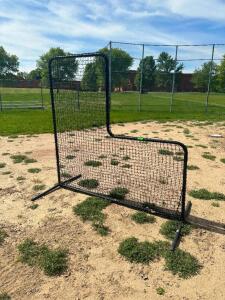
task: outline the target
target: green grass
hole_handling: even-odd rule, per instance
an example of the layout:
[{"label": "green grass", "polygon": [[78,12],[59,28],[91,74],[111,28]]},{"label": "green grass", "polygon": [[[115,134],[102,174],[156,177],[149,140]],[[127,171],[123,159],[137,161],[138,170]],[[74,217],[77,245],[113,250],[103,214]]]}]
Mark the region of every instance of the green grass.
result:
[{"label": "green grass", "polygon": [[[141,112],[138,111],[138,97],[137,93],[128,92],[130,93],[112,93],[112,108],[111,119],[112,123],[118,123],[151,120],[167,121],[184,120],[194,120],[207,121],[209,124],[209,120],[216,121],[220,121],[224,120],[224,113],[225,109],[224,102],[224,94],[210,94],[210,104],[208,112],[206,114],[204,105],[205,97],[205,93],[176,93],[174,99],[173,111],[169,113],[169,105],[170,93],[150,93],[142,95],[142,99]],[[38,110],[6,111],[0,112],[0,135],[36,134],[43,133],[52,132],[52,118],[50,108],[49,93],[46,89],[45,94],[47,109],[43,110]],[[25,100],[27,91],[23,93],[21,91],[17,98],[21,100]],[[39,92],[32,91],[28,89],[31,97],[33,97]],[[13,93],[9,88],[7,92],[9,94]]]},{"label": "green grass", "polygon": [[38,184],[34,186],[33,185],[33,190],[36,191],[44,190],[46,186],[43,184]]},{"label": "green grass", "polygon": [[204,148],[208,148],[208,146],[200,144],[197,144],[194,146]]},{"label": "green grass", "polygon": [[129,191],[127,188],[121,187],[117,187],[115,188],[110,191],[110,196],[113,198],[122,200],[124,199],[126,195]]},{"label": "green grass", "polygon": [[216,192],[210,192],[206,189],[200,189],[198,190],[193,190],[189,192],[189,195],[193,197],[194,198],[205,200],[211,200],[213,199],[218,200],[225,201],[225,194]]},{"label": "green grass", "polygon": [[209,160],[215,161],[216,157],[217,156],[212,155],[209,153],[205,153],[201,155],[203,156],[202,157]]},{"label": "green grass", "polygon": [[200,168],[198,166],[194,165],[188,165],[187,168],[189,170],[197,170]]},{"label": "green grass", "polygon": [[33,210],[37,209],[39,205],[37,204],[33,204],[28,207]]},{"label": "green grass", "polygon": [[1,229],[0,230],[0,245],[2,245],[5,240],[8,236],[8,235],[5,230]]},{"label": "green grass", "polygon": [[37,162],[37,160],[30,158],[26,158],[24,161],[25,164],[28,164]]},{"label": "green grass", "polygon": [[118,165],[119,163],[119,161],[115,159],[111,159],[111,165]]},{"label": "green grass", "polygon": [[158,287],[156,290],[157,294],[160,295],[164,295],[165,293],[165,289],[161,287]]},{"label": "green grass", "polygon": [[18,176],[16,179],[18,180],[16,181],[24,181],[26,178],[22,176]]},{"label": "green grass", "polygon": [[142,242],[138,242],[138,238],[132,237],[126,239],[119,244],[118,253],[131,263],[135,263],[148,264],[153,261],[162,257],[165,261],[165,270],[171,271],[173,275],[177,275],[181,278],[185,279],[193,276],[198,274],[201,268],[201,266],[197,259],[189,253],[178,249],[171,251],[169,242],[160,241],[156,241],[151,243],[147,241]]},{"label": "green grass", "polygon": [[67,250],[61,249],[51,250],[45,245],[39,245],[32,240],[28,239],[22,243],[18,246],[19,254],[20,254],[19,259],[22,263],[28,264],[30,266],[35,266],[41,268],[47,276],[53,276],[60,275],[66,271],[68,267],[67,265],[68,261],[68,254]]},{"label": "green grass", "polygon": [[83,164],[86,166],[98,167],[102,165],[103,164],[99,161],[91,160],[87,161]]},{"label": "green grass", "polygon": [[221,162],[225,164],[225,158],[223,158],[219,160],[221,161]]},{"label": "green grass", "polygon": [[26,155],[16,154],[18,155],[13,155],[9,157],[13,160],[13,163],[17,164],[15,163],[21,163],[25,161],[23,160],[27,159],[27,156]]},{"label": "green grass", "polygon": [[37,173],[41,172],[41,169],[37,168],[32,168],[28,169],[28,172],[31,173]]},{"label": "green grass", "polygon": [[124,164],[120,167],[125,168],[131,168],[133,166],[129,164]]},{"label": "green grass", "polygon": [[156,222],[156,218],[155,217],[148,214],[144,212],[138,212],[134,213],[131,217],[131,219],[135,222],[139,224],[151,223],[155,223]]},{"label": "green grass", "polygon": [[220,207],[220,204],[217,202],[213,202],[210,204],[214,207]]},{"label": "green grass", "polygon": [[166,149],[160,149],[159,152],[159,154],[164,155],[169,155],[169,156],[173,155],[173,152]]},{"label": "green grass", "polygon": [[[167,221],[161,225],[160,232],[163,236],[170,240],[173,240],[175,237],[176,231],[179,227],[181,222],[173,220],[169,220]],[[192,226],[187,224],[184,224],[182,227],[181,233],[183,237],[184,236],[190,234],[192,229]]]},{"label": "green grass", "polygon": [[1,293],[0,296],[0,300],[11,300],[11,296],[6,293]]},{"label": "green grass", "polygon": [[78,185],[79,185],[86,188],[91,189],[97,188],[99,185],[99,184],[98,180],[94,179],[82,179],[84,180],[80,180],[78,183]]},{"label": "green grass", "polygon": [[73,207],[73,211],[75,215],[77,215],[84,221],[90,221],[92,222],[92,226],[96,232],[103,236],[107,235],[109,232],[109,228],[104,225],[104,222],[106,218],[106,215],[101,211],[104,209],[109,205],[110,205],[110,202],[106,200],[94,197],[88,197],[86,200]]},{"label": "green grass", "polygon": [[1,175],[8,175],[12,173],[11,171],[6,171],[1,173],[3,174]]}]

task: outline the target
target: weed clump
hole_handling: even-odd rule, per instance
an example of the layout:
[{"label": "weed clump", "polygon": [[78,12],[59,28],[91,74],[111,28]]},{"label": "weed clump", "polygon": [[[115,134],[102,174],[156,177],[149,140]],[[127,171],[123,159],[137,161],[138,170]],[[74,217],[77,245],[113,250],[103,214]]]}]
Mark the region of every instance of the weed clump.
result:
[{"label": "weed clump", "polygon": [[115,159],[111,159],[111,165],[118,165],[119,163],[119,161]]},{"label": "weed clump", "polygon": [[86,188],[91,189],[97,188],[99,185],[99,184],[98,180],[94,179],[82,179],[84,180],[80,180],[78,183],[78,185],[79,185]]},{"label": "weed clump", "polygon": [[187,168],[189,170],[197,170],[200,168],[198,166],[194,165],[188,165]]},{"label": "weed clump", "polygon": [[32,173],[38,173],[42,170],[39,168],[31,168],[27,170],[29,171],[27,172]]},{"label": "weed clump", "polygon": [[213,199],[218,200],[225,200],[225,194],[216,192],[210,192],[206,189],[200,189],[198,190],[193,190],[189,192],[189,195],[193,197],[194,198],[205,200],[209,200]]},{"label": "weed clump", "polygon": [[159,152],[159,154],[164,155],[171,155],[169,156],[173,155],[173,152],[166,149],[160,149]]},{"label": "weed clump", "polygon": [[[161,225],[160,232],[161,234],[167,238],[167,239],[172,240],[175,238],[176,231],[180,225],[180,222],[178,221],[173,220],[169,220],[167,221]],[[190,234],[192,229],[192,226],[187,224],[184,224],[182,227],[181,234],[184,236]]]},{"label": "weed clump", "polygon": [[165,269],[171,271],[173,274],[185,279],[195,275],[199,273],[201,266],[197,259],[189,253],[178,249],[171,251],[169,242],[158,241],[151,243],[147,241],[143,242],[139,242],[135,237],[131,237],[121,242],[118,249],[119,254],[123,256],[127,260],[133,263],[138,263],[147,264],[162,256],[165,260]]},{"label": "weed clump", "polygon": [[34,192],[35,191],[44,190],[46,186],[43,184],[38,184],[34,186],[33,187]]},{"label": "weed clump", "polygon": [[160,295],[164,295],[165,293],[165,289],[161,287],[158,287],[156,290],[157,294]]},{"label": "weed clump", "polygon": [[126,188],[122,187],[117,187],[115,188],[110,191],[110,196],[117,199],[123,200],[125,197],[125,195],[130,191]]},{"label": "weed clump", "polygon": [[5,163],[0,163],[0,168],[3,168],[7,165]]},{"label": "weed clump", "polygon": [[61,249],[53,250],[49,249],[46,245],[39,245],[30,239],[26,239],[25,241],[18,246],[18,248],[20,255],[19,260],[23,263],[27,264],[30,266],[36,266],[42,269],[47,276],[53,276],[60,275],[65,272],[67,268],[68,254],[67,250]]},{"label": "weed clump", "polygon": [[138,242],[138,238],[132,237],[127,239],[122,242],[121,243],[118,250],[119,254],[120,254],[125,257],[128,261],[133,262],[147,264],[151,261],[152,261],[158,256],[157,247],[152,243],[147,242],[149,241],[142,242]]},{"label": "weed clump", "polygon": [[19,155],[13,155],[9,157],[13,160],[13,163],[20,163],[24,161],[27,157],[26,155],[22,155],[18,154]]},{"label": "weed clump", "polygon": [[0,296],[0,300],[11,300],[11,296],[6,293],[1,293]]},{"label": "weed clump", "polygon": [[92,226],[99,234],[103,236],[108,234],[109,230],[108,227],[104,226],[104,222],[106,218],[106,215],[101,211],[104,209],[109,205],[111,205],[109,201],[94,197],[90,197],[86,199],[86,200],[79,204],[73,207],[73,210],[74,214],[78,215],[83,221],[90,221],[92,222]]},{"label": "weed clump", "polygon": [[8,235],[5,230],[1,229],[0,230],[0,245],[2,245],[5,240],[8,236]]},{"label": "weed clump", "polygon": [[34,209],[38,208],[39,205],[37,204],[32,204],[34,205],[30,205],[29,208],[33,210],[36,210]]},{"label": "weed clump", "polygon": [[212,155],[209,153],[206,153],[202,154],[202,157],[209,160],[215,161],[216,156]]},{"label": "weed clump", "polygon": [[71,155],[67,155],[66,158],[67,159],[71,160],[75,158],[75,156]]},{"label": "weed clump", "polygon": [[86,166],[98,167],[102,165],[103,164],[99,161],[91,160],[87,161],[83,164]]},{"label": "weed clump", "polygon": [[131,219],[135,222],[139,224],[151,223],[155,223],[156,222],[156,218],[153,216],[146,214],[148,213],[142,212],[138,212],[134,213],[131,217]]},{"label": "weed clump", "polygon": [[26,158],[24,161],[25,164],[28,164],[37,162],[37,160],[30,158]]}]

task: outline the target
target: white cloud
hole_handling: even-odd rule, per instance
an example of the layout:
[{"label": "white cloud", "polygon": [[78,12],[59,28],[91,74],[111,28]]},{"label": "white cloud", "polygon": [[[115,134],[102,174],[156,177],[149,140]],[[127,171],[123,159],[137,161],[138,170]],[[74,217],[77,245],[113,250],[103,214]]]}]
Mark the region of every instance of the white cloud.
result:
[{"label": "white cloud", "polygon": [[193,18],[199,18],[217,21],[221,21],[225,22],[225,5],[224,1],[218,0],[163,0],[146,0],[148,7],[152,8],[165,10],[168,12],[179,15],[184,17]]},{"label": "white cloud", "polygon": [[[173,31],[169,33],[168,28],[158,26],[160,18],[170,18],[171,14],[190,18],[194,17],[198,18],[202,17],[215,20],[225,21],[225,5],[219,0],[210,1],[196,0],[132,0],[128,1],[110,0],[73,0],[22,0],[18,1],[8,0],[0,0],[0,17],[7,18],[7,21],[0,21],[0,42],[9,52],[17,54],[23,63],[21,65],[21,69],[28,70],[35,67],[35,62],[37,58],[51,47],[55,47],[60,46],[66,50],[74,53],[84,51],[84,52],[93,51],[106,45],[109,40],[114,40],[137,41],[161,44],[192,43],[182,33]],[[157,26],[154,26],[154,21],[157,16]]]}]

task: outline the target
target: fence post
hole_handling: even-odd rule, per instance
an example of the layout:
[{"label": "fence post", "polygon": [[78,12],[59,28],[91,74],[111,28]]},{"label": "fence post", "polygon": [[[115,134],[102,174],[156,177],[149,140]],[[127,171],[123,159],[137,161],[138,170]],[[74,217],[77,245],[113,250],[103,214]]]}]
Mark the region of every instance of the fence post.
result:
[{"label": "fence post", "polygon": [[112,71],[111,65],[112,57],[112,41],[110,41],[109,44],[109,95],[111,100],[112,83],[112,73],[111,75]]},{"label": "fence post", "polygon": [[214,53],[215,48],[215,44],[213,44],[212,49],[211,61],[210,66],[209,76],[208,81],[207,94],[206,96],[205,111],[208,112],[208,106],[209,98],[211,87],[212,71],[213,67]]},{"label": "fence post", "polygon": [[142,92],[143,78],[143,67],[144,51],[144,43],[142,46],[142,55],[140,69],[140,79],[139,94],[139,105],[138,110],[140,113],[141,109],[141,96]]},{"label": "fence post", "polygon": [[43,110],[44,108],[44,103],[43,94],[43,90],[42,79],[40,79],[40,83],[41,93],[41,104]]},{"label": "fence post", "polygon": [[175,66],[173,74],[172,83],[171,97],[170,104],[170,112],[172,112],[172,109],[174,94],[175,85],[176,73],[177,57],[178,53],[178,45],[176,45],[175,60]]},{"label": "fence post", "polygon": [[3,111],[2,98],[1,92],[0,94],[0,111]]}]

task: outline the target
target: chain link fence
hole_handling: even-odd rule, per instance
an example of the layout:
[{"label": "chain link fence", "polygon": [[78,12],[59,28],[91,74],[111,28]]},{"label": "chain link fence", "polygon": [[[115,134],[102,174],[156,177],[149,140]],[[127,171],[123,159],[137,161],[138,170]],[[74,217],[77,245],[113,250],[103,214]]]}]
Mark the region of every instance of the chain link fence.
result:
[{"label": "chain link fence", "polygon": [[113,110],[149,111],[194,112],[200,112],[225,113],[225,44],[183,45],[165,45],[132,43],[111,41],[107,46],[109,52],[111,101]]}]

